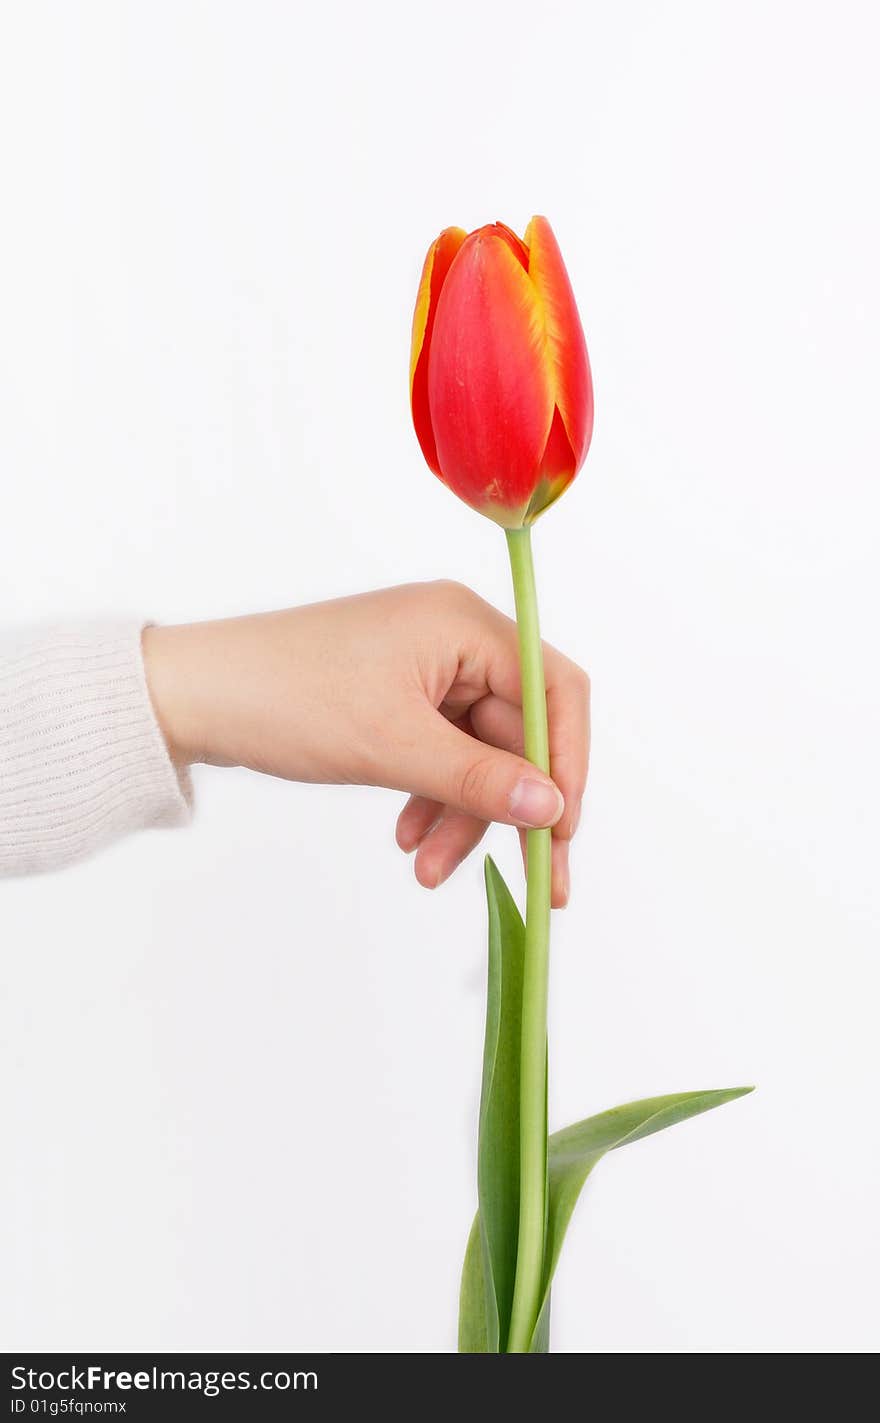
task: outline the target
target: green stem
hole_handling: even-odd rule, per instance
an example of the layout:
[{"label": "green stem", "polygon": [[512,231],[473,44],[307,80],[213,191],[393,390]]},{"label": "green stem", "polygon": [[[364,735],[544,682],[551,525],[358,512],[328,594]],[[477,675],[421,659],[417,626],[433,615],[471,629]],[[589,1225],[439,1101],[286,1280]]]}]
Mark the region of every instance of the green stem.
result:
[{"label": "green stem", "polygon": [[[507,1353],[528,1352],[542,1297],[547,1197],[547,1016],[551,879],[551,831],[543,829],[527,831],[527,887],[520,1062],[520,1200],[516,1272]],[[513,581],[519,642],[525,756],[545,773],[549,773],[549,741],[543,659],[529,527],[506,531]]]}]

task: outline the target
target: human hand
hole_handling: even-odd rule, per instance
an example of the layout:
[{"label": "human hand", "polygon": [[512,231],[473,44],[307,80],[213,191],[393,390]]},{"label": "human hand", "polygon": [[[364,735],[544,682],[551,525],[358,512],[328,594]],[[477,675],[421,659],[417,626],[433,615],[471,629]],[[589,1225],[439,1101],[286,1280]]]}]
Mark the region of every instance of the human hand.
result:
[{"label": "human hand", "polygon": [[402,586],[283,611],[199,624],[147,628],[143,635],[144,658],[152,700],[172,757],[179,764],[239,765],[295,781],[378,785],[411,793],[397,821],[397,844],[415,855],[415,877],[429,889],[442,883],[478,844],[491,820],[521,828],[553,826],[552,905],[562,908],[569,896],[568,846],[576,828],[586,779],[589,742],[589,681],[581,668],[545,643],[545,668],[553,781],[523,758],[516,624],[461,584],[440,582]]}]

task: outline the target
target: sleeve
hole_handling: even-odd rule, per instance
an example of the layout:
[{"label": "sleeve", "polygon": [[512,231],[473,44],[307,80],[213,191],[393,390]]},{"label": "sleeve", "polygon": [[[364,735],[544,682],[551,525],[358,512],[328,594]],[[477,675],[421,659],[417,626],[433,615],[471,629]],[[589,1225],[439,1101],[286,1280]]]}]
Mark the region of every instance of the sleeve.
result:
[{"label": "sleeve", "polygon": [[0,632],[0,876],[25,875],[59,868],[81,859],[128,832],[143,828],[181,826],[191,818],[192,790],[188,772],[174,767],[149,698],[141,647],[142,622],[123,623],[79,623]]}]

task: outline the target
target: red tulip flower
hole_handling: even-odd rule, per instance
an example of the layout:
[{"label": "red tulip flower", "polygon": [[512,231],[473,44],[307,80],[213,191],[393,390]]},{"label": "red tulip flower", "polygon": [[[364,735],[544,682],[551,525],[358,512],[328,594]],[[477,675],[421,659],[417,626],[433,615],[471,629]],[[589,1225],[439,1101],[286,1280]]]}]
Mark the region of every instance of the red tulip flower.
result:
[{"label": "red tulip flower", "polygon": [[506,529],[528,527],[570,484],[587,455],[593,427],[593,393],[587,348],[569,278],[550,223],[538,215],[531,220],[523,240],[501,222],[484,226],[467,235],[461,228],[446,228],[431,246],[424,265],[413,322],[410,380],[411,407],[416,433],[428,465],[455,494]]},{"label": "red tulip flower", "polygon": [[[429,468],[460,498],[504,528],[511,566],[518,635],[524,756],[549,776],[551,772],[547,706],[530,525],[569,486],[587,455],[593,427],[593,392],[586,345],[568,275],[548,221],[536,215],[522,240],[503,223],[489,224],[470,233],[447,227],[432,245],[425,260],[413,321],[410,379],[411,415]],[[547,1022],[552,856],[550,828],[527,830],[525,919],[491,860],[486,867],[489,931],[489,978],[478,1148],[478,1212],[467,1245],[460,1298],[459,1347],[464,1352],[546,1352],[549,1347],[550,1286],[565,1229],[583,1182],[603,1152],[741,1095],[750,1088],[680,1094],[629,1104],[549,1136],[547,1114]]]},{"label": "red tulip flower", "polygon": [[[424,266],[414,315],[410,373],[411,408],[417,436],[428,465],[458,497],[505,528],[513,577],[520,655],[524,752],[547,775],[550,771],[547,705],[531,543],[531,524],[569,485],[586,457],[593,428],[593,395],[587,350],[569,278],[548,220],[534,216],[522,240],[503,223],[489,224],[470,233],[447,227],[430,247]],[[551,831],[537,828],[527,833],[527,897],[521,969],[523,989],[516,1035],[519,1040],[519,1166],[506,1185],[515,1195],[510,1217],[517,1221],[513,1291],[502,1310],[505,1352],[528,1351],[538,1329],[546,1243],[547,1201],[547,987],[550,921]]]}]

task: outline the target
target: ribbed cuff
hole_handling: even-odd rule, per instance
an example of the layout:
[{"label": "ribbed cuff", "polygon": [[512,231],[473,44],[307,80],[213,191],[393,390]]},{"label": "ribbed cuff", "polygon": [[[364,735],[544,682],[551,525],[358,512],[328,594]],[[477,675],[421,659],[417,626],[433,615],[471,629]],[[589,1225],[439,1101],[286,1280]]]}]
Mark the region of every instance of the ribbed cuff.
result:
[{"label": "ribbed cuff", "polygon": [[183,825],[191,819],[192,789],[188,773],[174,768],[149,698],[141,647],[142,622],[69,624],[0,634],[0,876],[51,870],[80,859],[123,834],[140,828]]}]

